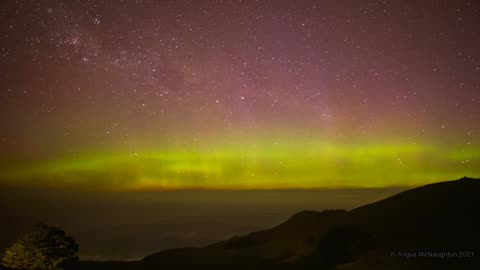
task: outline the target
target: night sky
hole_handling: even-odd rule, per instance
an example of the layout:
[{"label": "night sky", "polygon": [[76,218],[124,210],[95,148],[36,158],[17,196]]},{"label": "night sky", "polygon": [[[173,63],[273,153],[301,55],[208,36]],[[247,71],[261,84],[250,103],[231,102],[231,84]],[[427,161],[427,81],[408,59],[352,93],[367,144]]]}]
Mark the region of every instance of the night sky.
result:
[{"label": "night sky", "polygon": [[19,1],[1,1],[0,9],[0,184],[7,185],[123,190],[202,188],[207,189],[358,187],[378,187],[420,184],[480,174],[480,3],[476,1],[127,1]]}]

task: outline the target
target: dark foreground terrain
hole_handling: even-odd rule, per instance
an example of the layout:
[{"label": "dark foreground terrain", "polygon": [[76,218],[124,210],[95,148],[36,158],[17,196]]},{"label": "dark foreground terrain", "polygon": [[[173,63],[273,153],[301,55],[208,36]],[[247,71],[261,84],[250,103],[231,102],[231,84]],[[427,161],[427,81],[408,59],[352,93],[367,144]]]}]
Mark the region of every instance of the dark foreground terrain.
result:
[{"label": "dark foreground terrain", "polygon": [[201,248],[185,248],[169,250],[150,255],[139,261],[129,262],[104,262],[84,261],[75,266],[75,270],[114,269],[120,270],[125,269],[260,269],[479,269],[480,213],[477,208],[480,204],[480,179],[463,178],[458,180],[428,185],[402,192],[386,199],[348,211],[343,210],[311,211],[304,211],[294,215],[287,221],[271,229],[236,237]]},{"label": "dark foreground terrain", "polygon": [[32,225],[41,222],[59,227],[73,237],[80,247],[78,255],[82,260],[99,261],[134,261],[142,259],[146,255],[169,249],[187,247],[200,247],[236,236],[271,228],[285,221],[293,214],[306,209],[350,209],[389,197],[407,189],[406,187],[362,189],[263,190],[201,190],[153,191],[148,192],[138,191],[118,192],[106,191],[29,189],[25,188],[0,188],[0,254],[24,234],[32,229]]}]

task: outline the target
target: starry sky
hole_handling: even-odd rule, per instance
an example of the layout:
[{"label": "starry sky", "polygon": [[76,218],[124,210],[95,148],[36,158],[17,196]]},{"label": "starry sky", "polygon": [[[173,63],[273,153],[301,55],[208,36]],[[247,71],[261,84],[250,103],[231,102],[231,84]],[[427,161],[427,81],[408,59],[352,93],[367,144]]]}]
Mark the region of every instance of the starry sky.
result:
[{"label": "starry sky", "polygon": [[0,185],[10,185],[118,190],[209,189],[246,189],[369,187],[414,185],[480,174],[480,23],[480,2],[472,1],[161,1],[136,0],[112,1],[74,0],[8,1],[0,3]]}]

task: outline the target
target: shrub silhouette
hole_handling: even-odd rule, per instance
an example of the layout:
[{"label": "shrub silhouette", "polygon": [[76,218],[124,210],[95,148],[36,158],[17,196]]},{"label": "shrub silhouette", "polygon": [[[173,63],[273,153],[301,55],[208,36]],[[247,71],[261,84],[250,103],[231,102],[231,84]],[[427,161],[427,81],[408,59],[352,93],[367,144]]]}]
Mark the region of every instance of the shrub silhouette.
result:
[{"label": "shrub silhouette", "polygon": [[57,270],[62,269],[68,265],[75,262],[79,259],[75,254],[78,250],[78,246],[72,238],[65,235],[64,230],[41,223],[34,226],[32,230],[17,241],[13,245],[6,249],[2,261],[2,265],[11,269],[23,269],[46,270]]}]

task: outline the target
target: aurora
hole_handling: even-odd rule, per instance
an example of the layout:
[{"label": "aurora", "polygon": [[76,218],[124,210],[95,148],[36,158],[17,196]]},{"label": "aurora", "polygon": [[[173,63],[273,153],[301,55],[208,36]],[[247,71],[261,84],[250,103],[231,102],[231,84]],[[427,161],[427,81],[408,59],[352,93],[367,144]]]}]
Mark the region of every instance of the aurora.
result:
[{"label": "aurora", "polygon": [[[468,203],[475,196],[470,179],[480,176],[480,1],[449,1],[223,0],[133,0],[111,1],[89,0],[44,0],[40,1],[1,1],[0,15],[0,257],[31,224],[40,222],[60,228],[78,241],[80,261],[114,261],[113,270],[124,266],[116,261],[150,260],[152,254],[174,248],[172,259],[182,268],[195,268],[183,264],[182,247],[202,247],[223,241],[217,267],[237,255],[240,262],[258,262],[242,254],[261,253],[261,266],[245,268],[264,268],[263,260],[275,262],[274,256],[283,259],[276,269],[302,259],[309,268],[370,268],[357,262],[356,249],[364,249],[363,240],[368,239],[365,252],[371,262],[395,260],[390,251],[411,246],[403,238],[411,230],[412,248],[423,244],[430,226],[443,235],[431,237],[434,244],[446,237],[466,252],[469,248],[458,244],[455,231],[445,234],[454,223],[469,238],[475,205]],[[411,189],[460,178],[458,189],[442,188],[420,193],[412,200],[401,196],[397,206],[357,216],[353,210]],[[400,241],[379,252],[367,250],[371,243],[378,244],[390,223],[400,230],[391,231]],[[362,227],[355,228],[357,220],[377,228],[367,238]],[[187,260],[194,262],[198,252],[187,249]],[[330,265],[330,246],[333,262],[342,257],[347,261]],[[255,234],[268,228],[281,234]],[[176,268],[149,262],[147,267]],[[205,259],[212,252],[205,248]]]},{"label": "aurora", "polygon": [[305,141],[301,143],[281,142],[271,143],[266,142],[231,145],[201,146],[180,149],[170,148],[151,150],[146,149],[135,153],[98,153],[43,162],[26,167],[7,170],[2,175],[2,181],[19,184],[58,187],[72,186],[77,188],[117,190],[226,189],[289,189],[358,187],[363,188],[418,185],[441,179],[451,179],[465,175],[476,175],[480,173],[480,166],[473,166],[480,161],[480,151],[473,150],[467,151],[460,147],[447,147],[432,144],[398,143],[341,144],[325,142]]},{"label": "aurora", "polygon": [[[370,13],[360,4],[306,1],[298,5],[249,1],[208,3],[199,1],[124,1],[120,3],[66,2],[5,4],[2,15],[1,81],[0,148],[0,185],[103,190],[240,189],[292,189],[364,187],[415,186],[445,179],[479,175],[480,131],[480,66],[477,47],[473,43],[449,42],[477,35],[476,24],[462,25],[477,20],[473,3],[436,5],[418,4],[405,5],[406,11],[394,3],[384,3]],[[427,21],[415,12],[420,9],[439,16]],[[461,18],[454,25],[449,18]]]}]

